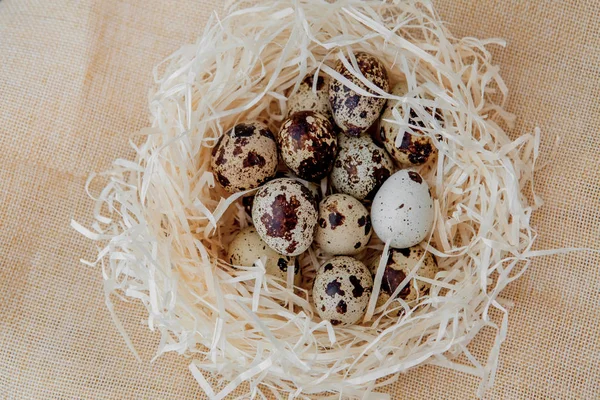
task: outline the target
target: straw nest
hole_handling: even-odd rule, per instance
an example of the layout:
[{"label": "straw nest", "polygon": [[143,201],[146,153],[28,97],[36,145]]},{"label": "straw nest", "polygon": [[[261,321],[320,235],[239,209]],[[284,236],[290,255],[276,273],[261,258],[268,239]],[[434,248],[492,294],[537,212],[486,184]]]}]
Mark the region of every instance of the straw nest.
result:
[{"label": "straw nest", "polygon": [[[514,117],[502,109],[508,91],[490,57],[489,45],[504,45],[501,40],[458,39],[450,35],[427,0],[366,1],[280,0],[256,4],[242,1],[231,4],[224,19],[213,14],[197,42],[182,47],[154,69],[155,85],[150,97],[152,126],[137,133],[144,138],[133,145],[138,155],[134,161],[119,160],[103,175],[107,185],[96,198],[95,219],[90,230],[73,221],[73,227],[101,244],[98,259],[87,264],[103,266],[107,304],[130,348],[135,351],[112,308],[112,295],[139,300],[148,310],[148,326],[162,335],[158,354],[173,351],[193,356],[189,369],[210,398],[224,398],[242,385],[244,396],[306,397],[317,394],[321,397],[376,398],[373,390],[398,378],[398,374],[418,365],[433,364],[481,377],[481,392],[493,384],[499,350],[507,330],[507,303],[498,296],[504,288],[526,270],[535,236],[529,222],[538,200],[532,190],[533,169],[538,152],[539,132],[510,139],[506,132]],[[404,78],[410,90],[406,97],[395,97],[380,90],[375,96],[402,100],[405,112],[409,107],[430,120],[423,132],[434,140],[438,157],[419,171],[429,183],[434,197],[435,221],[432,235],[421,245],[436,256],[441,271],[432,279],[410,276],[431,283],[430,293],[409,304],[397,298],[378,308],[372,300],[363,322],[354,326],[332,326],[316,316],[310,294],[311,279],[324,257],[316,246],[299,258],[305,280],[294,291],[287,282],[265,275],[263,267],[233,268],[226,260],[226,249],[235,232],[251,223],[239,199],[244,193],[229,196],[217,185],[210,169],[211,149],[222,134],[237,122],[259,118],[276,132],[286,113],[286,100],[307,73],[323,73],[342,80],[331,66],[339,59],[351,64],[356,50],[374,54],[386,64],[392,84]],[[496,337],[486,359],[477,359],[466,347],[483,328],[492,328]],[[379,254],[387,258],[387,246],[374,238],[359,259]],[[443,110],[443,123],[424,112],[428,106]],[[381,274],[375,278],[374,295],[380,289]],[[397,124],[408,124],[397,112]]]}]

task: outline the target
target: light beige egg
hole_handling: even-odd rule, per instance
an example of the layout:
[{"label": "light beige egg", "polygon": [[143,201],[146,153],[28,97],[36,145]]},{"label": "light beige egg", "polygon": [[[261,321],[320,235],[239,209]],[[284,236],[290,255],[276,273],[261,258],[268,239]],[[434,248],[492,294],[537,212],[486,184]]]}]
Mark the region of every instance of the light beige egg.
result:
[{"label": "light beige egg", "polygon": [[[417,276],[433,280],[439,270],[435,259],[432,254],[424,250],[419,245],[403,249],[390,249],[390,253],[382,278],[378,299],[377,306],[381,306],[385,304],[394,292],[422,258],[423,260],[416,273]],[[432,284],[413,278],[400,291],[397,297],[402,299],[409,303],[427,294]],[[376,273],[380,258],[376,257],[369,265],[374,278]]]},{"label": "light beige egg", "polygon": [[[357,136],[365,131],[378,119],[386,101],[384,98],[380,98],[360,95],[338,80],[331,78],[329,85],[329,99],[335,123],[349,136]],[[368,53],[360,52],[355,54],[356,62],[359,70],[366,79],[385,92],[389,91],[389,84],[387,72],[382,62]],[[340,60],[335,64],[335,70],[354,84],[370,93],[376,93],[368,88],[363,82],[346,68]]]},{"label": "light beige egg", "polygon": [[336,191],[348,194],[360,200],[372,200],[379,187],[394,173],[394,163],[384,149],[378,146],[368,134],[363,134],[358,137],[348,137],[344,135],[339,135],[339,150],[330,177],[332,186]]},{"label": "light beige egg", "polygon": [[231,193],[255,188],[274,177],[277,169],[278,159],[277,143],[273,134],[265,125],[257,121],[252,121],[238,124],[228,131],[221,137],[212,151],[211,166],[217,180],[224,189]]},{"label": "light beige egg", "polygon": [[[316,86],[314,84],[314,72],[312,72],[303,79],[297,91],[288,98],[287,107],[288,116],[299,111],[313,111],[329,118],[331,117],[331,110],[328,95],[329,76],[320,74],[317,79]],[[315,91],[313,91],[313,86],[315,86]]]},{"label": "light beige egg", "polygon": [[361,262],[351,257],[345,256],[339,256],[331,259],[323,264],[317,271],[312,291],[313,300],[318,314],[324,320],[329,320],[332,325],[348,325],[359,323],[366,311],[372,289],[373,282],[371,274],[367,267]]},{"label": "light beige egg", "polygon": [[315,235],[315,243],[326,253],[334,255],[355,255],[362,251],[368,243],[372,233],[371,222],[368,210],[363,206],[361,202],[351,196],[344,194],[334,194],[323,199],[319,205],[319,217]]},{"label": "light beige egg", "polygon": [[301,254],[312,244],[318,216],[317,205],[312,193],[306,186],[294,179],[280,178],[269,182],[261,187],[257,192],[254,198],[252,210],[252,217],[253,223],[260,237],[267,245],[280,254],[294,256]]},{"label": "light beige egg", "polygon": [[265,267],[266,273],[286,281],[288,268],[294,268],[294,284],[298,285],[301,279],[300,270],[296,262],[296,257],[281,255],[270,248],[260,237],[254,227],[250,226],[243,229],[237,234],[229,246],[228,253],[229,260],[232,265],[245,266],[250,266],[255,265],[258,259],[266,258]]},{"label": "light beige egg", "polygon": [[[435,156],[436,149],[432,141],[429,137],[424,135],[422,130],[405,127],[402,127],[397,123],[393,114],[395,108],[402,116],[403,110],[400,101],[389,99],[381,116],[380,125],[380,136],[389,154],[398,164],[401,168],[407,168],[424,164]],[[403,96],[409,91],[406,82],[401,82],[392,89],[392,94],[399,96]],[[409,124],[424,127],[426,126],[411,108],[408,120]]]}]

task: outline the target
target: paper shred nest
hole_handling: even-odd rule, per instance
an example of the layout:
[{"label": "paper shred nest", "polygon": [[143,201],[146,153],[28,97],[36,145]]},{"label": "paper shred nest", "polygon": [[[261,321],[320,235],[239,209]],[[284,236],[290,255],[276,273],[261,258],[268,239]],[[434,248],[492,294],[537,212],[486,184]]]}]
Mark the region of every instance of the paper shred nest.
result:
[{"label": "paper shred nest", "polygon": [[[189,369],[203,390],[213,399],[224,398],[245,382],[248,397],[303,398],[317,394],[323,398],[387,398],[372,391],[397,379],[399,373],[420,365],[433,364],[476,376],[481,379],[480,395],[493,384],[500,346],[507,333],[507,302],[500,298],[501,291],[526,270],[536,234],[530,225],[532,213],[541,202],[533,192],[533,169],[539,153],[540,131],[511,139],[505,129],[511,127],[515,117],[503,109],[508,90],[491,58],[489,47],[505,44],[500,40],[457,39],[444,27],[429,1],[283,0],[255,4],[243,1],[233,3],[223,19],[214,14],[196,43],[183,46],[154,69],[155,87],[150,97],[152,126],[139,132],[143,145],[133,145],[137,153],[135,161],[117,160],[109,172],[101,174],[107,184],[95,198],[94,223],[90,230],[73,221],[73,228],[101,244],[97,260],[85,263],[102,267],[107,305],[130,348],[136,351],[114,312],[112,302],[117,297],[139,300],[148,310],[148,326],[162,336],[157,355],[171,351],[194,356]],[[392,122],[408,128],[417,128],[435,142],[438,158],[420,169],[435,197],[435,224],[431,237],[423,246],[437,257],[440,271],[433,281],[418,277],[415,269],[404,284],[416,277],[432,285],[429,294],[410,304],[396,298],[377,308],[376,299],[389,246],[374,239],[360,259],[382,256],[376,276],[372,300],[362,325],[335,328],[315,314],[310,296],[310,281],[325,256],[315,247],[299,258],[305,278],[302,287],[291,290],[292,273],[285,282],[267,275],[261,260],[256,267],[229,266],[225,249],[235,233],[250,222],[240,200],[247,192],[229,196],[216,184],[210,169],[211,150],[222,133],[238,122],[259,118],[276,132],[286,113],[286,98],[297,89],[305,74],[321,72],[344,82],[360,94],[402,100]],[[352,71],[355,51],[365,51],[378,57],[387,65],[392,84],[405,79],[410,92],[404,97],[394,97],[373,86],[374,95],[355,86],[331,67],[339,59]],[[495,340],[486,360],[478,360],[467,347],[484,327],[495,331]],[[411,108],[424,123],[425,128],[412,126],[404,117]]]}]

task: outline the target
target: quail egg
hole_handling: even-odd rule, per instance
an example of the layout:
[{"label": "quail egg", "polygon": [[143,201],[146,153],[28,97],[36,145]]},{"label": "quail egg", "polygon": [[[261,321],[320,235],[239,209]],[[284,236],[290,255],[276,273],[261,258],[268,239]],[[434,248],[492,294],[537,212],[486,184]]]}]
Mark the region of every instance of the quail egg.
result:
[{"label": "quail egg", "polygon": [[364,134],[357,137],[349,137],[342,135],[338,136],[340,149],[330,176],[333,188],[339,192],[348,194],[360,200],[370,200],[385,181],[394,171],[394,163],[384,149],[376,145],[369,135]]},{"label": "quail egg", "polygon": [[[397,108],[401,116],[403,111],[397,100],[389,99],[385,107],[381,117],[380,128],[380,136],[384,143],[386,149],[393,159],[402,167],[407,168],[424,164],[434,156],[435,152],[435,148],[431,139],[418,129],[403,127],[394,122],[393,109]],[[392,89],[392,94],[399,96],[403,96],[409,91],[406,82],[401,82]],[[408,119],[408,124],[419,126],[424,128],[425,126],[414,110],[410,109],[410,115]]]},{"label": "quail egg", "polygon": [[315,241],[325,253],[339,255],[354,255],[363,250],[368,243],[372,233],[371,222],[368,210],[356,199],[351,196],[344,194],[334,194],[325,198],[319,205],[319,216],[318,223],[315,234]]},{"label": "quail egg", "polygon": [[299,111],[313,111],[329,118],[331,117],[331,109],[328,96],[329,77],[326,75],[319,75],[316,84],[316,91],[313,91],[314,79],[314,72],[305,76],[297,91],[289,97],[287,104],[288,110],[288,116]]},{"label": "quail egg", "polygon": [[273,177],[276,172],[278,161],[277,143],[273,134],[264,124],[256,121],[238,124],[224,134],[218,141],[212,152],[211,164],[217,180],[224,189],[231,193],[255,188]]},{"label": "quail egg", "polygon": [[255,265],[255,262],[263,257],[266,257],[265,267],[266,273],[286,281],[288,268],[294,268],[294,284],[299,285],[301,278],[298,265],[296,265],[296,257],[290,256],[280,255],[269,247],[260,237],[254,227],[250,226],[240,231],[229,245],[228,254],[231,265],[248,266]]},{"label": "quail egg", "polygon": [[317,271],[312,291],[313,299],[317,312],[322,319],[330,321],[332,325],[348,325],[358,323],[366,311],[372,289],[373,282],[371,274],[367,267],[361,262],[351,257],[345,256],[339,256],[326,261]]},{"label": "quail egg", "polygon": [[[378,307],[385,304],[397,288],[415,267],[422,258],[422,262],[416,272],[416,276],[433,279],[438,271],[437,263],[432,254],[424,250],[419,245],[408,248],[400,249],[390,249],[390,253],[383,274],[377,304]],[[412,278],[400,291],[397,296],[407,302],[410,302],[425,295],[428,291],[431,285],[418,279]],[[379,256],[368,266],[375,277],[379,262]]]},{"label": "quail egg", "polygon": [[434,220],[433,202],[427,182],[416,172],[409,170],[400,170],[390,177],[381,187],[375,196],[371,208],[371,216],[374,231],[383,242],[389,241],[392,248],[405,248],[413,246],[424,240],[431,230]]},{"label": "quail egg", "polygon": [[261,187],[255,195],[252,211],[252,219],[257,232],[267,245],[280,254],[294,256],[301,254],[311,245],[318,216],[317,206],[313,195],[309,189],[301,183],[293,179],[281,178],[269,182]]},{"label": "quail egg", "polygon": [[[379,117],[380,113],[386,102],[384,98],[371,97],[360,95],[336,79],[331,79],[329,85],[329,99],[335,123],[349,136],[357,136],[368,129]],[[361,52],[355,54],[356,62],[360,73],[369,81],[386,92],[390,89],[387,72],[382,62],[368,53]],[[359,87],[370,93],[375,93],[371,90],[365,84],[344,66],[342,62],[338,61],[335,67],[336,71]]]},{"label": "quail egg", "polygon": [[311,181],[319,181],[330,173],[337,151],[337,139],[332,125],[327,117],[312,111],[300,111],[293,114],[283,123],[279,133],[279,140],[281,155],[284,162],[300,178]]}]

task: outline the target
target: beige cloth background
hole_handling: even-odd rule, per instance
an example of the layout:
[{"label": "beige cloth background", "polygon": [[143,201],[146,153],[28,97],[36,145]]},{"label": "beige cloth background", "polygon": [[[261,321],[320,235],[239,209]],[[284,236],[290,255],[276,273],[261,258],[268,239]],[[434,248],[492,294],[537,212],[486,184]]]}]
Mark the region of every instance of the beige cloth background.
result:
[{"label": "beige cloth background", "polygon": [[[119,311],[144,361],[138,364],[114,327],[104,304],[100,271],[78,263],[79,258],[93,259],[93,245],[69,227],[71,217],[89,225],[92,204],[82,189],[89,172],[105,170],[116,156],[128,156],[127,135],[147,124],[146,100],[153,65],[200,33],[208,14],[217,7],[218,0],[52,0],[1,0],[0,13],[0,399],[192,399],[204,397],[187,370],[188,360],[172,354],[150,363],[158,338],[143,325],[143,308],[135,304],[119,305]],[[515,135],[539,124],[543,132],[543,150],[548,150],[557,134],[563,139],[550,168],[537,175],[536,188],[547,202],[534,221],[540,233],[538,248],[577,246],[600,247],[600,27],[596,1],[506,1],[436,0],[439,11],[457,36],[504,37],[510,42],[507,50],[494,50],[512,95],[507,108],[521,116]],[[600,399],[600,256],[586,253],[537,259],[527,274],[504,294],[516,302],[510,316],[509,336],[502,349],[496,386],[484,396],[489,399]],[[447,370],[423,367],[402,376],[397,384],[387,389],[392,398],[429,399],[473,399],[478,380]],[[488,344],[484,337],[471,347],[480,355]]]}]

